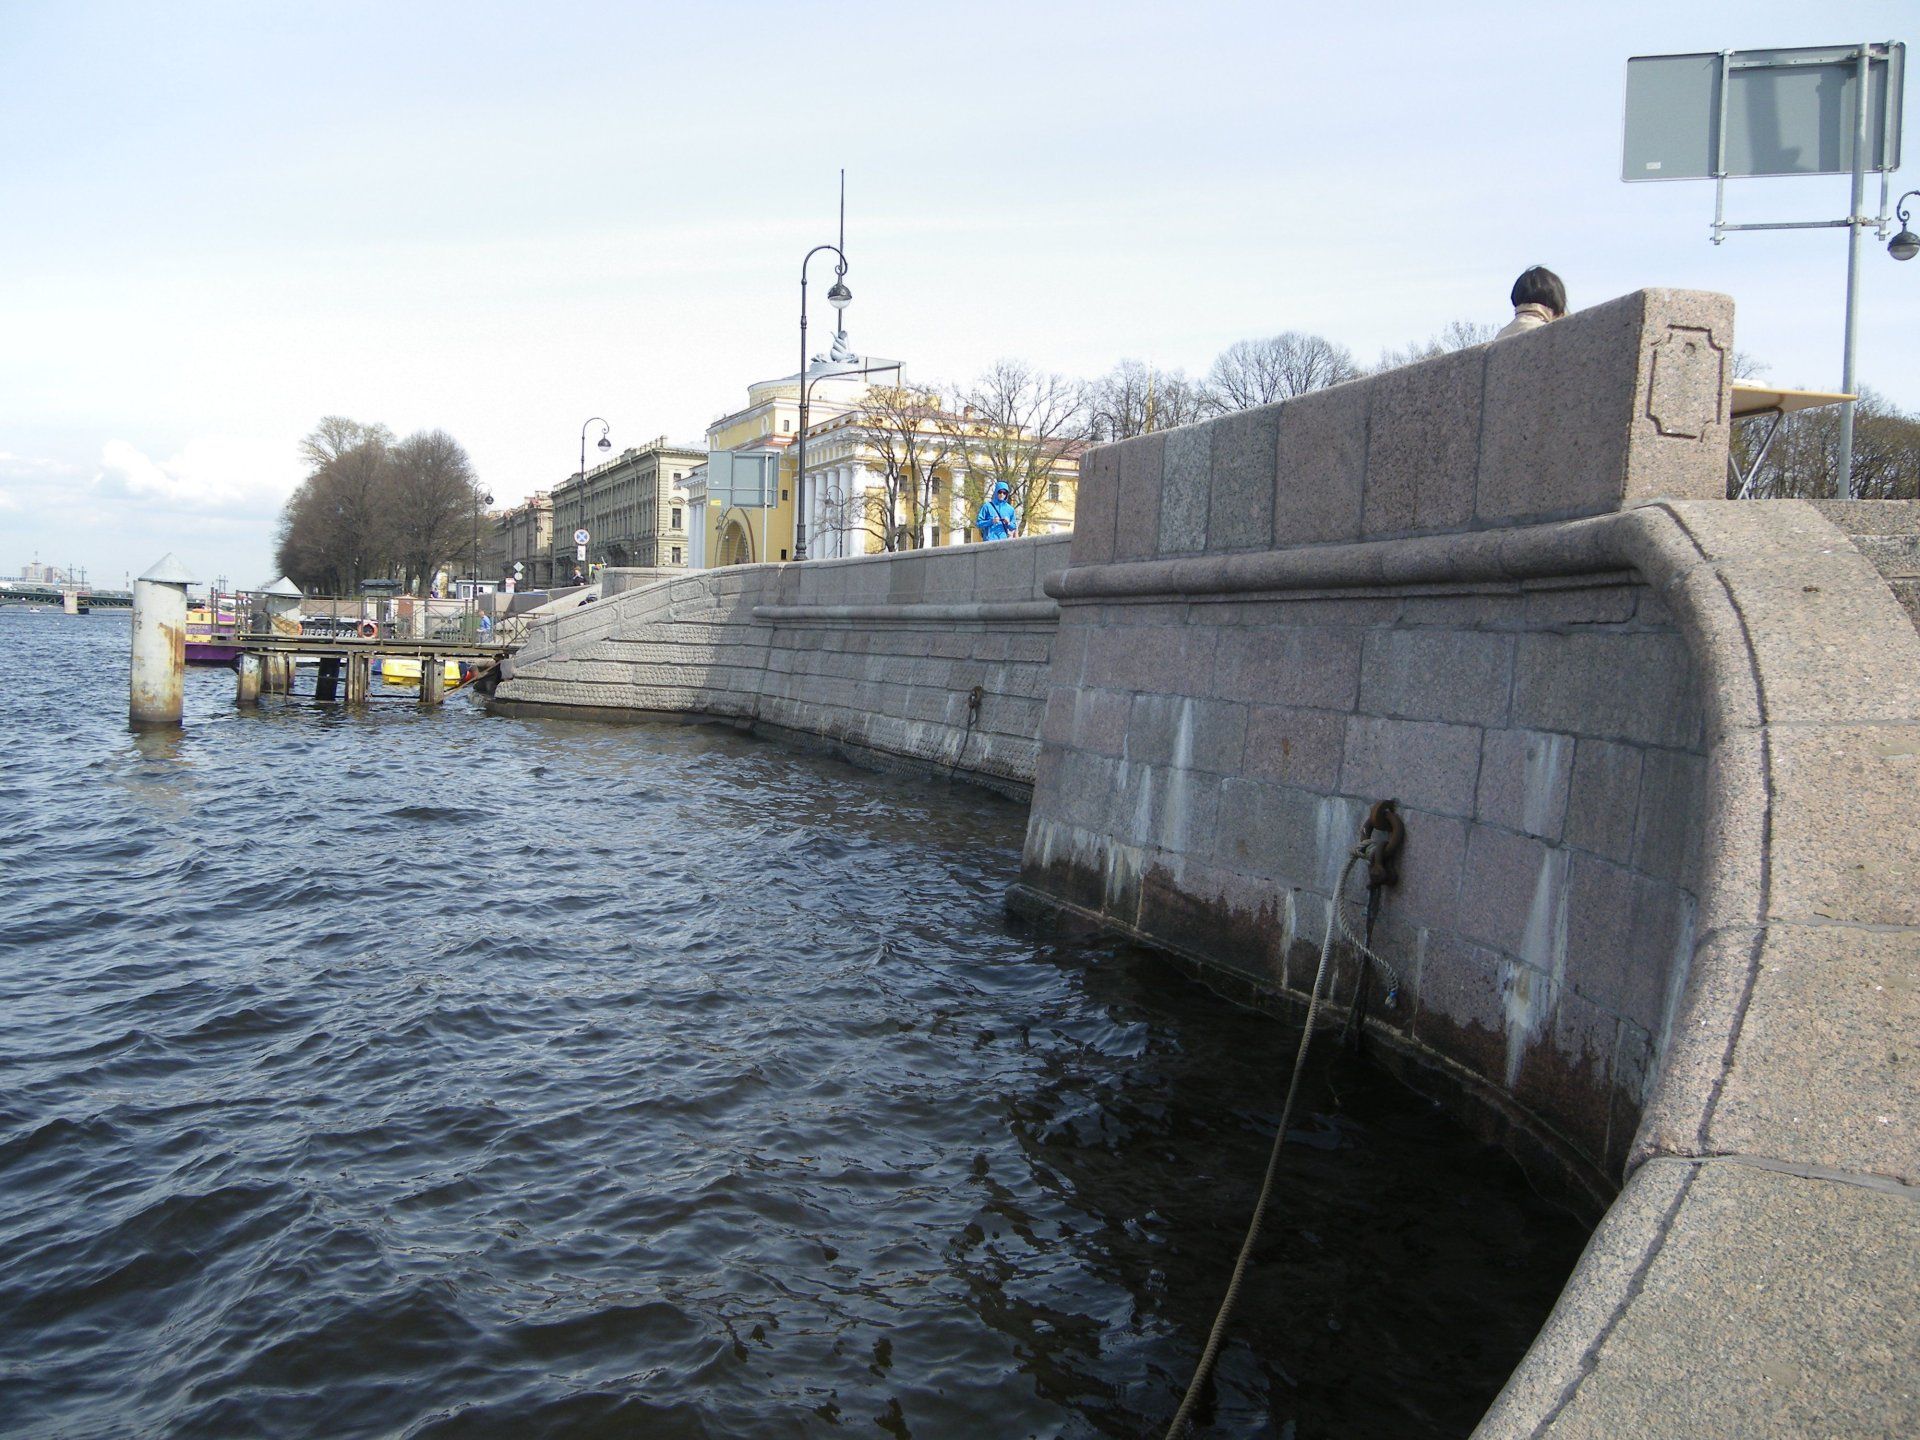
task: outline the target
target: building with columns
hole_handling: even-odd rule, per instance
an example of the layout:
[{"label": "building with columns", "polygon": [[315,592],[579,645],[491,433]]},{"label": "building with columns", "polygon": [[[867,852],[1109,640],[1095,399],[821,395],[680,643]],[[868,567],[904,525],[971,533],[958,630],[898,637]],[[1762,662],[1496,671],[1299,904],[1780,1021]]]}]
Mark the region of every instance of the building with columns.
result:
[{"label": "building with columns", "polygon": [[[701,567],[791,559],[795,530],[793,483],[801,385],[797,374],[750,385],[747,405],[714,421],[708,428],[706,460],[689,491],[690,522],[701,538],[689,546]],[[851,408],[869,390],[866,377],[839,377],[820,362],[808,370],[810,428]]]}]

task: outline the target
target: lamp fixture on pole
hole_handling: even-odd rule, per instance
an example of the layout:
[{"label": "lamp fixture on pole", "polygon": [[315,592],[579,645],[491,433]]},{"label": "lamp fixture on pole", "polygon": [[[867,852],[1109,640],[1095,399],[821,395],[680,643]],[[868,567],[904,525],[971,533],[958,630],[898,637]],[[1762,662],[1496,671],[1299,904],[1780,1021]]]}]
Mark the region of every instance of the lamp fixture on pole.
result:
[{"label": "lamp fixture on pole", "polygon": [[1895,208],[1895,213],[1901,223],[1901,229],[1888,243],[1887,249],[1890,256],[1897,261],[1908,261],[1920,253],[1920,236],[1913,231],[1906,206],[1908,201],[1920,195],[1920,190],[1914,190],[1902,195]]}]

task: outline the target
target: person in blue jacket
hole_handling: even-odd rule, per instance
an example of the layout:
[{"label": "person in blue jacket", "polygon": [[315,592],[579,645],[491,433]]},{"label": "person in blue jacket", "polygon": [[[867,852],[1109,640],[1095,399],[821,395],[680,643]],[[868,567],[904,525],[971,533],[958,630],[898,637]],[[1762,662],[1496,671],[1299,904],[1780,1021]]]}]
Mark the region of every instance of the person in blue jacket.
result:
[{"label": "person in blue jacket", "polygon": [[1009,488],[1003,481],[994,486],[992,497],[982,503],[973,521],[983,540],[990,541],[1014,538],[1018,531],[1017,515],[1009,500]]}]

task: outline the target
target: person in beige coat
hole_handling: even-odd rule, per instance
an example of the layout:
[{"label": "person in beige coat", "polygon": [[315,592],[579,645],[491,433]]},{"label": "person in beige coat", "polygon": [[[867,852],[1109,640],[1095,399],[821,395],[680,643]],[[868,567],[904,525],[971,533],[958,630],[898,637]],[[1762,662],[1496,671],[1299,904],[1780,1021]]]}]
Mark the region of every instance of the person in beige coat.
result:
[{"label": "person in beige coat", "polygon": [[1514,317],[1494,338],[1502,338],[1540,327],[1565,316],[1567,308],[1565,288],[1559,276],[1544,267],[1534,266],[1523,272],[1516,281],[1511,292],[1511,301],[1515,308]]}]

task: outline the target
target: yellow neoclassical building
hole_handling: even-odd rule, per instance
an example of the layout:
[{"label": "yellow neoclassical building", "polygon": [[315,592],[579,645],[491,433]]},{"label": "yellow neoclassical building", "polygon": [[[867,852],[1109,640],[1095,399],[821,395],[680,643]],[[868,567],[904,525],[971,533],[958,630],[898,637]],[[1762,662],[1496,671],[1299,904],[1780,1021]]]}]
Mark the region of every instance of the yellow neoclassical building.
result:
[{"label": "yellow neoclassical building", "polygon": [[[689,506],[690,564],[693,568],[792,559],[795,536],[794,451],[800,408],[800,378],[797,374],[750,385],[747,405],[714,421],[707,429],[707,460],[689,474],[684,484]],[[808,371],[810,429],[850,408],[867,392],[867,377],[839,375],[823,367]]]},{"label": "yellow neoclassical building", "polygon": [[[870,374],[850,376],[825,367],[810,370],[806,485],[809,558],[829,558],[978,541],[972,520],[996,479],[1008,482],[1025,534],[1059,533],[1072,528],[1080,444],[1032,439],[1015,427],[997,426],[967,409],[946,407],[934,393],[900,384],[898,363],[868,359],[854,363]],[[793,558],[800,377],[790,376],[750,386],[747,406],[718,419],[707,431],[707,463],[692,470],[685,483],[690,510],[690,566],[697,568]]]}]

